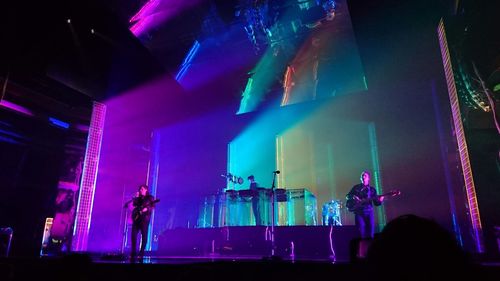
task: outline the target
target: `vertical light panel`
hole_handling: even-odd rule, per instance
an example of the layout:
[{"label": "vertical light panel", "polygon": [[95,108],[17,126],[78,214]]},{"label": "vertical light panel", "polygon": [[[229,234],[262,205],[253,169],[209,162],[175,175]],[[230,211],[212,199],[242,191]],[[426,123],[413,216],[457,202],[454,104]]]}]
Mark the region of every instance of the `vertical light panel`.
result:
[{"label": "vertical light panel", "polygon": [[98,167],[103,131],[106,109],[105,105],[94,101],[92,115],[89,130],[87,144],[81,181],[73,234],[72,249],[74,251],[85,251],[87,248],[88,235],[91,221],[91,217]]},{"label": "vertical light panel", "polygon": [[[150,194],[156,197],[158,184],[160,161],[159,157],[160,153],[160,148],[161,138],[159,132],[153,132],[151,136],[150,160],[148,164],[148,175],[146,183],[149,187]],[[149,251],[153,250],[157,250],[158,246],[158,238],[161,230],[157,230],[155,227],[155,210],[153,209],[150,222],[151,226],[148,231],[148,242],[145,249]]]},{"label": "vertical light panel", "polygon": [[[376,140],[376,134],[374,122],[370,122],[368,126],[369,139],[370,143],[370,148],[372,161],[373,173],[373,180],[378,194],[383,194],[380,169],[378,152],[378,148]],[[383,206],[379,207],[381,208],[377,208],[378,223],[381,229],[386,223],[386,217],[385,210]]]},{"label": "vertical light panel", "polygon": [[[232,173],[233,169],[232,163],[231,160],[231,145],[232,143],[230,142],[227,147],[227,167],[226,176],[228,173]],[[233,189],[234,185],[235,184],[230,183],[230,181],[226,179],[226,185],[225,189]]]},{"label": "vertical light panel", "polygon": [[448,164],[447,157],[447,147],[445,139],[445,134],[442,123],[438,97],[437,95],[435,82],[432,81],[431,85],[433,104],[436,120],[436,126],[439,137],[439,141],[441,149],[441,155],[443,166],[445,173],[446,186],[447,188],[450,207],[451,215],[455,236],[460,245],[463,246],[462,232],[459,224],[457,221],[457,210],[455,200],[456,195],[453,189],[452,178],[450,168]]},{"label": "vertical light panel", "polygon": [[476,251],[482,254],[485,250],[484,247],[484,243],[482,235],[482,228],[476,194],[473,175],[470,163],[467,145],[463,125],[458,96],[447,41],[443,19],[441,19],[438,28],[438,34],[441,52],[447,83],[448,91],[451,107],[453,122],[458,149],[465,185],[468,206],[471,224],[474,236]]},{"label": "vertical light panel", "polygon": [[[281,173],[276,175],[276,188],[287,188],[286,184],[285,179],[286,170],[284,161],[285,157],[284,152],[284,139],[282,135],[276,135],[275,139],[276,153],[276,168]],[[283,226],[292,225],[290,219],[294,217],[293,208],[287,208],[286,204],[277,203],[275,210],[275,219],[276,225]]]},{"label": "vertical light panel", "polygon": [[281,173],[277,175],[277,181],[276,186],[282,188],[286,188],[285,179],[285,172],[284,161],[283,142],[283,138],[281,135],[277,135],[275,140],[276,150],[276,167],[280,172]]},{"label": "vertical light panel", "polygon": [[328,182],[329,194],[329,198],[335,198],[336,194],[335,192],[334,171],[334,162],[333,151],[333,147],[331,143],[328,143],[326,147],[328,168]]}]

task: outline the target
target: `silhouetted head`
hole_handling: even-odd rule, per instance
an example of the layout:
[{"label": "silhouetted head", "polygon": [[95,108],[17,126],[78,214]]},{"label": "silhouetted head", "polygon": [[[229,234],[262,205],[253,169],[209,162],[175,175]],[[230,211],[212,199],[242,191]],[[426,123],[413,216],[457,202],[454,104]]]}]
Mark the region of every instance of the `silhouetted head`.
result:
[{"label": "silhouetted head", "polygon": [[[412,215],[403,215],[389,222],[383,230],[373,241],[368,250],[367,261],[376,276],[380,274],[384,276],[383,280],[437,280],[452,275],[460,276],[462,270],[467,270],[469,263],[467,255],[459,245],[454,237],[448,231],[432,220]],[[392,274],[383,274],[389,269]]]}]

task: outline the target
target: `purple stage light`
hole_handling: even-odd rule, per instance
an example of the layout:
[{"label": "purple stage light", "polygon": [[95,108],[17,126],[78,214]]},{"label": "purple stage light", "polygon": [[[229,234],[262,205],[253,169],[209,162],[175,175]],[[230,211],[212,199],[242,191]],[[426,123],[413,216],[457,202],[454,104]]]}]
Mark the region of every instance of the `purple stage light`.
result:
[{"label": "purple stage light", "polygon": [[175,0],[150,0],[144,4],[134,16],[128,21],[133,24],[130,30],[134,35],[138,37],[144,33],[160,25],[169,19],[175,16],[181,12],[202,2],[204,0],[193,0],[189,1]]},{"label": "purple stage light", "polygon": [[0,106],[2,106],[18,112],[29,116],[34,116],[33,112],[30,110],[26,108],[16,104],[10,102],[5,100],[1,100],[0,102]]},{"label": "purple stage light", "polygon": [[70,123],[64,122],[62,121],[52,117],[49,117],[49,122],[56,126],[66,129],[68,129],[70,125],[68,124]]}]

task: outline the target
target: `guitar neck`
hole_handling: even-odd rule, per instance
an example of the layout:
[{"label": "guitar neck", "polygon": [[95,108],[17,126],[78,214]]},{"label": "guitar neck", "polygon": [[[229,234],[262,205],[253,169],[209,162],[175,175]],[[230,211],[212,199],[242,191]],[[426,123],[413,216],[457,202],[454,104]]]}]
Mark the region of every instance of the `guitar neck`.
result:
[{"label": "guitar neck", "polygon": [[372,196],[361,200],[360,202],[364,202],[362,203],[368,202],[372,200],[377,199],[381,196],[383,195],[374,195],[376,196]]},{"label": "guitar neck", "polygon": [[149,201],[145,204],[141,207],[149,207],[159,202],[159,199],[156,199],[152,201]]},{"label": "guitar neck", "polygon": [[379,195],[372,196],[361,200],[361,202],[367,202],[372,200],[377,199],[383,196],[392,196],[394,195],[393,192],[389,192],[387,193],[386,193]]},{"label": "guitar neck", "polygon": [[379,198],[383,196],[395,196],[400,194],[401,192],[398,190],[394,190],[380,195],[371,196],[367,198],[360,199],[355,197],[354,199],[349,199],[346,203],[349,211],[353,211],[362,206],[362,205],[371,201]]}]

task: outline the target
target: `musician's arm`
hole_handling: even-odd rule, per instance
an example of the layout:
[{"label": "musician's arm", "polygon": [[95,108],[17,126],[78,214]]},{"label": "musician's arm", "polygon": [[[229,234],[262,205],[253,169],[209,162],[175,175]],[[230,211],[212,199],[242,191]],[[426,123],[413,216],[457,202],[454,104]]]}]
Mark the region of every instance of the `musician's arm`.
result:
[{"label": "musician's arm", "polygon": [[356,200],[358,198],[355,194],[354,190],[354,186],[346,196],[346,200]]},{"label": "musician's arm", "polygon": [[382,205],[383,201],[385,197],[383,196],[377,196],[373,201],[373,202],[375,206],[378,206]]},{"label": "musician's arm", "polygon": [[150,196],[148,199],[148,201],[146,205],[147,206],[142,209],[142,211],[143,213],[148,211],[150,207],[152,210],[154,207],[154,203],[153,205],[154,199],[154,197]]},{"label": "musician's arm", "polygon": [[[376,196],[375,197],[373,200],[373,204],[376,206],[380,206],[382,203],[384,199],[384,196]],[[376,189],[374,187],[372,191],[375,196],[377,193]]]},{"label": "musician's arm", "polygon": [[132,203],[133,207],[138,207],[140,205],[139,201],[139,197],[135,197],[132,199]]}]

